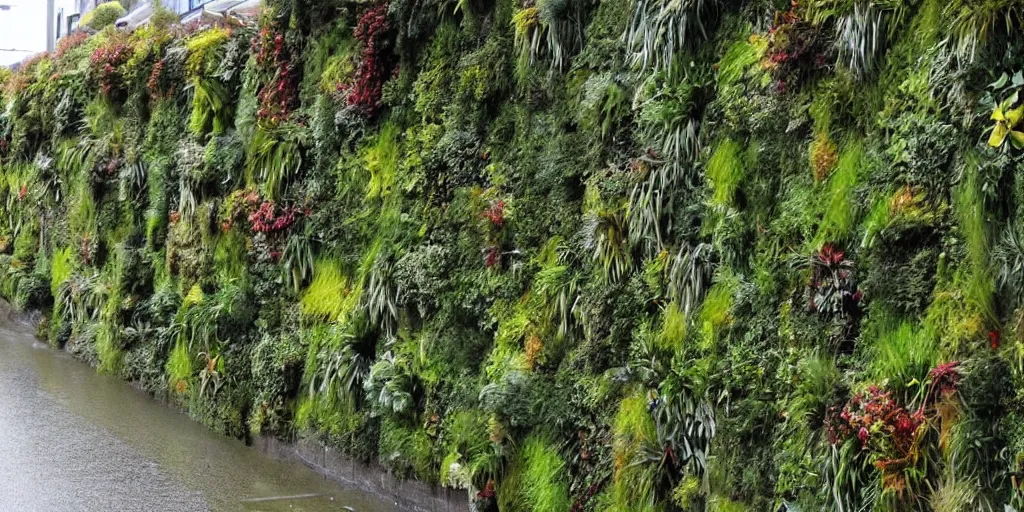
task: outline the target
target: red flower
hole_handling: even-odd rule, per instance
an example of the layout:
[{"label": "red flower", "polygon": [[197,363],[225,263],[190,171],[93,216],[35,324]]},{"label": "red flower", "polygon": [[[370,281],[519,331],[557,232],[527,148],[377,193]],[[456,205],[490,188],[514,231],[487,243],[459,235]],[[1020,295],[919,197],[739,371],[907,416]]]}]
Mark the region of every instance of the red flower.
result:
[{"label": "red flower", "polygon": [[990,346],[992,350],[998,349],[1000,344],[1000,335],[996,330],[991,330],[987,332],[990,342]]}]

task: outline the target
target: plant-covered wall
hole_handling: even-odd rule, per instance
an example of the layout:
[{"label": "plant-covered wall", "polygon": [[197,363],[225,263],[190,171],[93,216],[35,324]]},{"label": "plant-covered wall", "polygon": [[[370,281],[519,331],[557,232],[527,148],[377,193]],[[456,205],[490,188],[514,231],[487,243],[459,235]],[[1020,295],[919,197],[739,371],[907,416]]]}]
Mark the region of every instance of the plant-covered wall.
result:
[{"label": "plant-covered wall", "polygon": [[314,438],[395,474],[468,491],[480,511],[1002,510],[1021,506],[1024,469],[1024,214],[1022,0],[389,0],[271,0],[259,19],[181,26],[165,13],[131,34],[109,28],[65,37],[57,50],[0,75],[0,292],[21,307],[45,311],[39,334],[100,369],[133,381],[226,435]]}]

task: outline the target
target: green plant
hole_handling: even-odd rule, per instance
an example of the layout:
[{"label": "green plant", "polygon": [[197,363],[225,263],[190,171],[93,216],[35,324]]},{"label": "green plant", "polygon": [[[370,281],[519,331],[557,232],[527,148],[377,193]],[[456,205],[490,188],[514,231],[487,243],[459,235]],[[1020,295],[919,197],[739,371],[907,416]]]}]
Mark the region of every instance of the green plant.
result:
[{"label": "green plant", "polygon": [[343,274],[339,264],[329,259],[319,259],[314,263],[313,279],[301,298],[301,304],[302,312],[306,315],[332,321],[344,322],[349,314],[355,309],[358,294],[350,290],[347,278]]},{"label": "green plant", "polygon": [[733,205],[736,193],[745,176],[744,164],[741,158],[740,145],[730,139],[724,139],[717,147],[708,162],[706,168],[706,173],[713,192],[711,202],[718,207],[727,208]]},{"label": "green plant", "polygon": [[603,210],[587,216],[584,232],[587,238],[584,246],[591,251],[593,261],[598,264],[606,280],[617,281],[625,275],[632,266],[632,256],[629,244],[625,219],[622,213],[610,210]]},{"label": "green plant", "polygon": [[979,2],[967,0],[952,0],[946,4],[944,14],[948,21],[953,45],[956,52],[963,59],[973,61],[980,47],[1004,30],[1008,33],[1012,33],[1015,27],[1019,27],[1024,16],[1024,7],[1017,0],[986,0]]},{"label": "green plant", "polygon": [[878,330],[877,337],[869,348],[871,356],[868,371],[874,380],[888,382],[888,388],[911,397],[923,392],[923,384],[927,378],[929,372],[939,361],[938,340],[926,330],[909,322],[900,322],[894,319],[878,319],[873,327]]},{"label": "green plant", "polygon": [[569,490],[564,473],[565,463],[556,450],[551,447],[550,443],[538,435],[532,435],[525,440],[521,448],[522,466],[521,482],[523,495],[526,500],[524,504],[530,509],[539,512],[552,512],[568,510],[571,504],[569,497]]},{"label": "green plant", "polygon": [[729,47],[717,64],[719,87],[731,85],[743,79],[755,66],[762,58],[765,48],[765,39],[749,40],[745,39],[734,43]]},{"label": "green plant", "polygon": [[839,156],[835,171],[828,179],[828,189],[825,195],[822,220],[819,227],[818,241],[835,241],[847,239],[851,234],[857,220],[859,204],[856,200],[856,189],[862,169],[865,164],[864,149],[860,142],[851,142],[846,145]]},{"label": "green plant", "polygon": [[966,164],[968,171],[965,181],[954,192],[954,202],[957,220],[964,235],[970,279],[966,285],[968,297],[990,322],[995,319],[993,296],[995,282],[991,272],[989,260],[989,236],[983,198],[977,182],[977,162],[972,155]]},{"label": "green plant", "polygon": [[307,134],[303,128],[291,125],[285,125],[269,130],[257,129],[248,146],[246,164],[246,177],[249,184],[261,183],[263,194],[270,200],[275,200],[280,197],[289,179],[299,173],[303,161],[302,146]]},{"label": "green plant", "polygon": [[673,70],[678,56],[695,41],[707,36],[707,21],[716,15],[721,6],[719,0],[685,0],[679,1],[657,0],[634,0],[632,20],[627,30],[623,35],[623,41],[630,52],[629,61],[638,71],[653,70]]},{"label": "green plant", "polygon": [[[414,411],[414,400],[420,392],[420,381],[412,372],[412,355],[402,350],[397,350],[393,348],[381,355],[370,368],[363,385],[368,400],[375,415],[384,415],[407,416]],[[394,341],[388,343],[393,346]]]},{"label": "green plant", "polygon": [[169,356],[166,367],[166,372],[168,376],[168,383],[171,390],[179,394],[183,394],[188,392],[193,375],[192,357],[189,353],[186,343],[179,340],[175,345]]},{"label": "green plant", "polygon": [[1010,108],[1018,102],[1018,94],[1014,92],[1012,96],[1001,102],[991,114],[990,119],[996,122],[995,126],[991,129],[991,134],[988,140],[988,145],[1000,149],[1008,138],[1015,149],[1024,149],[1024,132],[1015,129],[1024,117],[1024,104],[1014,108]]},{"label": "green plant", "polygon": [[525,8],[515,13],[512,19],[516,47],[518,53],[517,72],[521,80],[525,77],[527,68],[542,59],[550,60],[550,71],[560,71],[567,67],[570,58],[582,48],[583,44],[581,20],[583,2],[576,0],[542,0],[533,6]]},{"label": "green plant", "polygon": [[117,1],[110,1],[98,5],[92,10],[83,15],[79,21],[80,25],[89,27],[94,30],[100,30],[115,23],[117,19],[126,16],[127,12],[123,6]]},{"label": "green plant", "polygon": [[633,394],[621,402],[613,424],[613,448],[616,458],[619,462],[612,480],[611,510],[624,512],[634,510],[652,511],[656,502],[654,475],[654,467],[641,463],[645,446],[657,442],[657,426],[648,411],[648,401],[640,394]]}]

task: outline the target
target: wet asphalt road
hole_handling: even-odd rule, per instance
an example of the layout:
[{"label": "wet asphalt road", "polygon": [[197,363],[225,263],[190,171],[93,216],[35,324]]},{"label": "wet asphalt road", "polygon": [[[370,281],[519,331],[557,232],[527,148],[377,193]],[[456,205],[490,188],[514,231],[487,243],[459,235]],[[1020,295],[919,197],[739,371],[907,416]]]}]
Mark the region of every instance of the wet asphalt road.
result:
[{"label": "wet asphalt road", "polygon": [[345,490],[298,463],[272,459],[236,440],[216,434],[113,377],[99,375],[86,365],[33,340],[28,327],[0,319],[0,511],[78,512],[83,511],[121,512],[182,511],[327,511],[388,512],[395,509],[363,492]]}]

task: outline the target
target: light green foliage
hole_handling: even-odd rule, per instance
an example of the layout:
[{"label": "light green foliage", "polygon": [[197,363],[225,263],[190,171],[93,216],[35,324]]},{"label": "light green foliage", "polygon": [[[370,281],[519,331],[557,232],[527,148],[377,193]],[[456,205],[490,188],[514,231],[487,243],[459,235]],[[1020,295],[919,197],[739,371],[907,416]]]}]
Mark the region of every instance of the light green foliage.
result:
[{"label": "light green foliage", "polygon": [[399,134],[396,125],[388,123],[381,129],[376,141],[366,152],[366,168],[371,175],[367,185],[366,194],[367,199],[385,198],[392,192],[397,178],[399,150],[397,138]]},{"label": "light green foliage", "polygon": [[123,6],[117,1],[109,1],[99,5],[81,17],[79,24],[96,30],[100,30],[115,23],[117,19],[126,16],[127,12]]},{"label": "light green foliage", "polygon": [[565,464],[558,452],[540,436],[534,435],[526,439],[521,448],[522,467],[521,482],[526,508],[539,512],[553,512],[567,510],[571,503],[564,471]]},{"label": "light green foliage", "polygon": [[246,154],[246,179],[249,185],[260,184],[264,194],[271,200],[277,199],[283,191],[288,179],[297,173],[303,161],[299,146],[306,134],[302,128],[294,126],[288,126],[271,129],[258,128],[251,139]]},{"label": "light green foliage", "polygon": [[616,471],[612,478],[611,505],[609,509],[616,512],[637,511],[655,511],[655,500],[652,467],[639,463],[645,457],[643,452],[648,444],[657,441],[656,425],[648,410],[648,401],[642,394],[637,392],[630,395],[621,402],[613,424],[613,448],[617,464]]},{"label": "light green foliage", "polygon": [[246,270],[246,252],[245,239],[236,231],[227,231],[217,236],[217,243],[214,254],[214,266],[218,271],[218,277],[222,283],[230,282],[244,278]]},{"label": "light green foliage", "polygon": [[301,301],[302,312],[306,315],[332,321],[344,322],[348,314],[352,312],[359,296],[350,289],[348,280],[343,273],[338,263],[328,259],[321,259],[316,262],[312,281],[302,296]]},{"label": "light green foliage", "polygon": [[55,251],[51,261],[51,269],[50,273],[51,291],[55,297],[61,285],[70,277],[74,270],[74,257],[70,247],[66,247],[60,250]]},{"label": "light green foliage", "polygon": [[720,207],[727,208],[733,205],[735,195],[745,176],[745,169],[739,144],[729,139],[720,142],[708,162],[706,168],[706,173],[713,192],[712,203]]},{"label": "light green foliage", "polygon": [[956,190],[954,201],[957,220],[963,235],[966,248],[969,279],[966,285],[967,297],[990,320],[995,317],[993,295],[995,286],[989,263],[989,226],[985,216],[983,200],[974,168],[977,164],[975,159],[971,158],[967,163],[967,180]]},{"label": "light green foliage", "polygon": [[735,276],[722,275],[714,285],[709,290],[701,306],[699,319],[704,348],[709,348],[719,341],[722,332],[730,326],[734,320],[732,310],[734,295],[738,282]]},{"label": "light green foliage", "polygon": [[[57,51],[0,71],[0,295],[22,309],[39,309],[51,344],[161,397],[169,396],[195,419],[236,437],[272,436],[314,442],[392,473],[469,493],[477,509],[510,512],[586,510],[604,512],[997,510],[1019,500],[1010,481],[1024,460],[1024,342],[1024,190],[1020,111],[1022,0],[829,0],[738,2],[715,0],[394,0],[386,4],[340,0],[267,0],[265,15],[188,28],[173,26],[173,13],[136,30],[90,29],[63,39]],[[921,427],[910,431],[856,414],[882,394]],[[886,460],[908,446],[906,460]]]},{"label": "light green foliage", "polygon": [[939,363],[939,349],[938,340],[925,329],[910,322],[884,317],[880,314],[871,325],[872,332],[865,334],[873,339],[868,350],[870,354],[869,373],[875,381],[887,381],[889,389],[912,396],[921,391],[929,370]]},{"label": "light green foliage", "polygon": [[856,196],[856,188],[864,166],[866,165],[863,146],[860,142],[851,142],[846,145],[840,154],[836,170],[829,178],[826,185],[828,189],[824,197],[823,215],[817,239],[821,242],[845,240],[850,236],[857,220],[859,203]]},{"label": "light green foliage", "polygon": [[99,364],[98,368],[100,372],[111,374],[117,374],[120,370],[123,363],[123,354],[116,345],[115,334],[112,330],[113,328],[107,323],[103,323],[98,330],[96,340],[96,347]]},{"label": "light green foliage", "polygon": [[718,63],[718,77],[719,87],[729,86],[742,79],[755,68],[755,64],[759,62],[765,50],[766,40],[762,38],[755,39],[751,38],[746,40],[736,42],[730,45]]},{"label": "light green foliage", "polygon": [[171,352],[166,367],[166,371],[170,388],[173,391],[180,394],[188,392],[190,388],[193,376],[193,362],[186,343],[178,340]]}]

